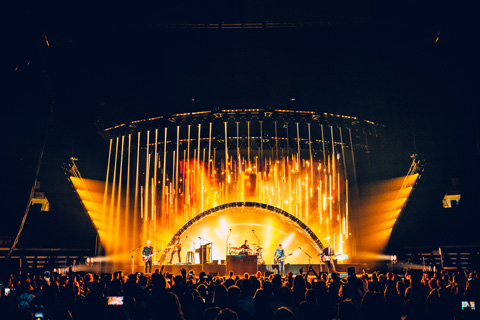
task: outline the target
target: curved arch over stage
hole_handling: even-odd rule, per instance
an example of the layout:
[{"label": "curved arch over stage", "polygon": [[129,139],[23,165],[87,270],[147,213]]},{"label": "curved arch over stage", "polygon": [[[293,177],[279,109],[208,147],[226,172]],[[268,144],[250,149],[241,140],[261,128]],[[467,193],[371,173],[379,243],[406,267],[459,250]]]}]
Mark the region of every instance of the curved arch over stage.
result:
[{"label": "curved arch over stage", "polygon": [[[323,250],[324,246],[321,241],[313,231],[302,221],[291,214],[283,210],[271,205],[255,202],[233,202],[231,203],[223,204],[202,212],[183,225],[175,234],[181,237],[192,227],[205,218],[210,217],[216,213],[220,213],[232,209],[248,209],[246,208],[258,209],[269,213],[273,213],[281,216],[283,220],[288,221],[294,225],[298,231],[304,234],[316,249],[319,251]],[[164,250],[159,260],[160,264],[162,264],[166,261],[169,250]],[[173,236],[166,247],[172,246],[174,242]],[[208,237],[206,234],[204,237]],[[185,243],[183,247],[185,248]]]}]

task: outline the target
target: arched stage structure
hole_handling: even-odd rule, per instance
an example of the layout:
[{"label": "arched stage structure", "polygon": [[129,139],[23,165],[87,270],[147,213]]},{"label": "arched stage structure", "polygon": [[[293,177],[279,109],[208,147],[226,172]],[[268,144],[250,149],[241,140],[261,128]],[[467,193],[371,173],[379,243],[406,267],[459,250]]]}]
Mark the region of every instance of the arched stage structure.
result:
[{"label": "arched stage structure", "polygon": [[[233,215],[226,215],[228,210],[247,210],[244,216],[262,216],[259,211],[282,218],[275,222],[266,218],[260,222],[253,220],[244,224],[257,225],[259,231],[263,225],[293,227],[300,238],[305,238],[299,248],[308,244],[310,252],[303,255],[309,257],[323,247],[322,241],[328,239],[338,253],[350,256],[354,247],[355,226],[349,222],[355,213],[350,210],[350,190],[356,183],[355,154],[369,152],[369,142],[375,138],[381,125],[354,117],[309,111],[296,111],[268,108],[252,109],[214,110],[155,117],[100,128],[100,132],[109,144],[108,162],[104,187],[90,187],[84,183],[75,186],[98,232],[105,256],[118,265],[128,264],[132,257],[138,261],[139,249],[146,240],[151,240],[155,251],[162,254],[155,257],[157,264],[168,262],[166,258],[174,234],[185,235],[183,242],[195,246],[190,250],[182,250],[183,260],[187,251],[197,251],[202,244],[186,237],[200,224],[206,226],[203,231],[198,230],[195,236],[208,239],[219,233],[226,239],[225,228],[215,231],[211,224],[235,225],[234,230],[244,230],[237,237],[255,242],[270,237],[269,248],[289,238],[274,237],[270,234],[287,234],[286,230],[276,233],[265,229],[255,235],[240,221],[228,221]],[[227,220],[205,223],[220,214]],[[228,240],[222,239],[216,243],[226,242],[224,256],[228,255]],[[218,248],[218,260],[224,260]],[[236,238],[233,246],[239,245]]]},{"label": "arched stage structure", "polygon": [[[226,211],[237,211],[236,215],[244,215],[234,220],[240,220],[244,223],[249,220],[245,215],[245,208],[254,208],[255,222],[246,222],[248,229],[261,227],[263,224],[259,223],[259,211],[267,211],[279,215],[287,221],[282,221],[281,224],[285,224],[289,228],[296,233],[303,234],[308,240],[310,247],[299,250],[309,250],[311,255],[316,256],[324,247],[321,241],[313,231],[304,223],[296,217],[281,209],[270,205],[254,202],[237,202],[233,203],[227,203],[205,211],[193,218],[180,228],[176,234],[182,239],[182,243],[188,243],[188,238],[185,238],[185,233],[195,225],[200,224],[209,216]],[[258,243],[254,243],[255,251],[261,251],[258,255],[262,260],[266,258],[270,260],[278,243],[275,243],[272,249],[271,241],[272,235],[269,233],[267,243],[260,237],[251,235],[247,238],[253,238],[257,237]],[[235,251],[231,249],[232,245],[227,240],[226,244],[219,244],[225,247],[226,254],[221,257],[224,261],[229,252]],[[158,262],[162,265],[168,261],[168,256],[169,251],[164,250]],[[297,252],[299,247],[295,245],[295,250],[289,249],[286,241],[276,241],[280,243],[283,242],[285,249]],[[280,231],[280,235],[277,234],[272,237],[276,240],[287,240]],[[228,224],[226,223],[222,226],[231,229],[223,231],[231,231],[235,223]],[[305,239],[296,239],[296,245],[306,243]],[[173,246],[175,240],[173,237],[168,244],[167,247]],[[279,230],[275,226],[269,225],[270,229],[274,229]],[[299,262],[307,263],[307,261],[298,261],[303,259],[295,259]],[[204,236],[205,241],[209,241],[208,236]],[[243,243],[242,238],[239,245],[237,240],[237,247]],[[293,239],[288,239],[289,245]],[[255,235],[254,229],[252,229],[253,234]],[[193,236],[194,240],[198,237]]]}]

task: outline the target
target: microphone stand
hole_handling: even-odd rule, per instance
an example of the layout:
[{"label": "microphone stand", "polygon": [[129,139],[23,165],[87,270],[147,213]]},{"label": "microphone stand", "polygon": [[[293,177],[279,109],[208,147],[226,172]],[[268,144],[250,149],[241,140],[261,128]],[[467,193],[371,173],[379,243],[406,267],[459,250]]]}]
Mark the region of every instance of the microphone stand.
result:
[{"label": "microphone stand", "polygon": [[309,258],[309,269],[311,265],[311,259],[312,257],[305,251],[300,247],[298,248],[305,253]]},{"label": "microphone stand", "polygon": [[194,241],[188,238],[188,236],[186,236],[187,239],[192,242],[192,247],[193,245],[192,249],[194,249],[195,243]]},{"label": "microphone stand", "polygon": [[257,239],[258,245],[260,248],[261,242],[259,238],[256,234],[254,230],[252,230],[252,232],[255,236]]},{"label": "microphone stand", "polygon": [[132,275],[134,272],[134,255],[136,250],[137,250],[146,244],[145,242],[144,244],[143,244],[132,250],[132,256],[131,254],[132,264]]},{"label": "microphone stand", "polygon": [[228,241],[232,231],[232,228],[231,230],[230,228],[229,233],[226,240],[226,251],[225,266],[226,266],[225,269],[225,274],[228,274],[228,257],[227,259],[229,252],[229,248]]},{"label": "microphone stand", "polygon": [[[257,238],[258,248],[261,248],[261,242],[259,238],[256,234],[254,230],[252,228],[252,232],[255,236]],[[256,250],[254,250],[254,254],[257,255],[257,265],[258,263],[258,256]],[[263,257],[262,258],[263,260]]]}]

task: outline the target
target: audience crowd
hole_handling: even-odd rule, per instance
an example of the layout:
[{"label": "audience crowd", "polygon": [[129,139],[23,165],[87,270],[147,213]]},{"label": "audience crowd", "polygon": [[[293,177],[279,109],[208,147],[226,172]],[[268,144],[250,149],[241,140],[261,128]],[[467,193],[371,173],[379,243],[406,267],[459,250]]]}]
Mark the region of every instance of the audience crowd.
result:
[{"label": "audience crowd", "polygon": [[329,320],[334,319],[345,320],[384,319],[388,320],[413,319],[480,319],[479,313],[462,306],[462,301],[480,301],[479,275],[475,272],[461,271],[442,271],[433,273],[414,270],[401,275],[391,273],[355,274],[351,272],[343,278],[337,272],[330,275],[323,273],[318,274],[312,269],[297,275],[290,273],[285,277],[275,274],[264,276],[260,273],[253,275],[246,274],[236,275],[232,273],[223,277],[209,275],[202,272],[197,275],[182,268],[181,275],[173,275],[157,269],[150,275],[137,273],[126,276],[121,272],[106,274],[70,272],[63,274],[45,272],[39,275],[10,276],[3,280],[2,296],[0,300],[0,319],[45,319],[54,320],[75,319],[99,320],[114,319],[149,320],[159,319],[170,320]]}]

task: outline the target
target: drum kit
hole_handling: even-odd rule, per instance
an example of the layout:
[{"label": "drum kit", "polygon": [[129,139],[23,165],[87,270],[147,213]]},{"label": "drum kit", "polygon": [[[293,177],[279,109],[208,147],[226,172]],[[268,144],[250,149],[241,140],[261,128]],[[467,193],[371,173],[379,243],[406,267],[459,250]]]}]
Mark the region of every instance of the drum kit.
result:
[{"label": "drum kit", "polygon": [[[254,243],[250,246],[254,248],[252,249],[247,249],[248,255],[257,255],[257,260],[258,264],[264,264],[263,255],[262,257],[263,249],[261,245],[262,244],[258,244]],[[228,245],[228,254],[231,255],[239,255],[241,251],[241,247],[237,247],[231,246],[230,242]]]}]

